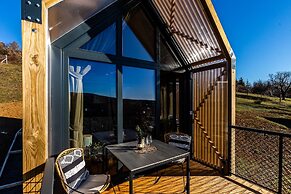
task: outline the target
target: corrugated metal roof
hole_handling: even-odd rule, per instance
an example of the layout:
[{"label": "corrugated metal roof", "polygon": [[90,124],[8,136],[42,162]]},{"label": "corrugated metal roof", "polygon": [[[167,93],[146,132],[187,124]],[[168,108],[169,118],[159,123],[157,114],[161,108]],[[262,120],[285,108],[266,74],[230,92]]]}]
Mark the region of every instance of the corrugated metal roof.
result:
[{"label": "corrugated metal roof", "polygon": [[[221,49],[204,12],[202,6],[198,0],[152,0],[154,5],[164,21],[168,30],[174,38],[182,50],[185,56],[188,63],[191,64],[200,61],[218,56],[220,56],[222,53]],[[192,67],[188,69],[192,69]]]}]

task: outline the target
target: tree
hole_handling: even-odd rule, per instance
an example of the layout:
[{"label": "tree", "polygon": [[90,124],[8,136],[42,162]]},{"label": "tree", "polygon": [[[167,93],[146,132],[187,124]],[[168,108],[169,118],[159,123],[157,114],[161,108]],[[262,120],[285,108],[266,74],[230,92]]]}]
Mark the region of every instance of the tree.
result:
[{"label": "tree", "polygon": [[20,51],[20,50],[19,46],[17,42],[13,41],[14,42],[10,43],[7,45],[8,49],[15,52]]},{"label": "tree", "polygon": [[240,77],[240,78],[237,82],[238,85],[245,86],[245,83],[242,77]]},{"label": "tree", "polygon": [[240,79],[236,81],[236,84],[237,92],[241,92],[246,93],[247,92],[245,83],[242,77],[240,77]]},{"label": "tree", "polygon": [[260,80],[258,81],[253,83],[252,92],[253,93],[262,95],[266,93],[267,89],[267,84]]},{"label": "tree", "polygon": [[6,44],[2,42],[0,42],[0,55],[7,55],[9,60],[9,62],[19,64],[21,64],[22,54],[21,50],[17,42],[13,41],[13,42]]},{"label": "tree", "polygon": [[247,94],[247,95],[251,92],[252,88],[252,85],[251,84],[247,79],[245,87]]},{"label": "tree", "polygon": [[269,74],[269,80],[273,87],[276,89],[279,94],[279,98],[283,100],[285,100],[287,94],[291,86],[291,72],[278,72],[275,74]]},{"label": "tree", "polygon": [[8,53],[7,48],[5,44],[6,43],[0,42],[0,55],[7,55]]}]

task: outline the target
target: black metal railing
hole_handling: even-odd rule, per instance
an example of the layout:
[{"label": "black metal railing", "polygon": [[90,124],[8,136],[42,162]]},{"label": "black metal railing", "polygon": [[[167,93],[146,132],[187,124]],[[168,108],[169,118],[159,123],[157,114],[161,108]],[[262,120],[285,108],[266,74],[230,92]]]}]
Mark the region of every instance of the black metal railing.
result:
[{"label": "black metal railing", "polygon": [[236,126],[231,126],[232,130],[232,154],[231,159],[233,159],[231,169],[232,173],[239,177],[249,181],[277,193],[291,193],[291,133],[270,131]]},{"label": "black metal railing", "polygon": [[22,191],[22,129],[19,129],[15,134],[13,139],[10,145],[2,165],[0,169],[0,193],[21,193]]}]

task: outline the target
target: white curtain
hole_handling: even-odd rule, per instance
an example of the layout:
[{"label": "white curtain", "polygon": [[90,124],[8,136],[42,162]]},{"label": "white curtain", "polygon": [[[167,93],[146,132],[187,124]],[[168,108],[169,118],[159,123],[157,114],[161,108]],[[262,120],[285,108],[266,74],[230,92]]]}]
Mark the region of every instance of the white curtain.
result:
[{"label": "white curtain", "polygon": [[82,71],[80,66],[77,66],[75,70],[74,66],[69,66],[70,84],[70,119],[70,146],[73,147],[83,147],[83,78],[91,69],[91,65],[87,65]]}]

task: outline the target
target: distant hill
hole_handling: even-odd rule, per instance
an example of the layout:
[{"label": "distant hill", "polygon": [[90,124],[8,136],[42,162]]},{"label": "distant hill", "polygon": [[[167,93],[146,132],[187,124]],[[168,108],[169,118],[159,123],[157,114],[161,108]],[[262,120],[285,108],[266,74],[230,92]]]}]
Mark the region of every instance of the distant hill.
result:
[{"label": "distant hill", "polygon": [[[93,130],[97,129],[103,131],[101,130],[106,130],[116,128],[117,120],[117,103],[116,98],[87,93],[85,93],[84,96],[84,108],[83,106],[84,112],[84,130],[93,129]],[[124,116],[124,129],[135,129],[135,127],[140,121],[140,115],[144,110],[148,108],[151,110],[150,115],[152,116],[152,120],[154,120],[155,111],[154,113],[155,107],[155,101],[145,100],[135,100],[125,99],[123,102],[124,113],[123,118]]]}]

